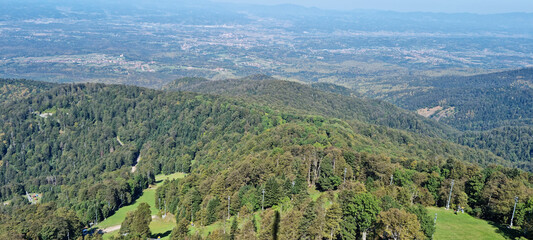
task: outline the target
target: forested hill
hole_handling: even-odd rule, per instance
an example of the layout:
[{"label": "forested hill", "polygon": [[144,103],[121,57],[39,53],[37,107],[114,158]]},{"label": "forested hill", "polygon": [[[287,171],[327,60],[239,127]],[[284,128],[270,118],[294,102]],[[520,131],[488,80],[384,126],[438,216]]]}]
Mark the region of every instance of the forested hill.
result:
[{"label": "forested hill", "polygon": [[454,129],[434,121],[430,121],[414,113],[409,112],[384,101],[362,98],[351,90],[338,86],[324,83],[309,85],[288,81],[277,80],[267,76],[252,76],[247,78],[212,81],[200,78],[188,78],[178,79],[164,87],[165,90],[189,91],[203,93],[207,93],[240,98],[244,99],[248,102],[267,105],[273,108],[303,114],[314,114],[348,120],[354,120],[423,134],[429,136],[446,138],[458,133]]},{"label": "forested hill", "polygon": [[495,73],[471,76],[452,76],[424,79],[409,84],[419,90],[413,90],[394,92],[389,93],[388,100],[400,106],[413,111],[417,111],[423,115],[467,132],[457,138],[457,142],[472,147],[488,149],[494,153],[512,162],[523,169],[533,172],[533,147],[531,143],[531,137],[533,133],[533,68],[522,69]]},{"label": "forested hill", "polygon": [[[15,101],[0,103],[0,199],[12,201],[0,207],[0,238],[37,239],[45,234],[51,239],[75,238],[81,235],[81,226],[109,217],[120,207],[132,203],[150,183],[154,183],[154,174],[184,172],[191,173],[182,181],[168,183],[158,189],[158,197],[166,201],[179,222],[201,224],[214,222],[226,212],[223,201],[228,195],[240,200],[232,202],[232,214],[242,208],[242,216],[259,209],[258,189],[266,185],[265,213],[271,213],[270,208],[283,202],[293,205],[294,214],[282,215],[283,221],[292,221],[285,216],[301,217],[303,212],[297,209],[316,209],[307,205],[314,201],[307,193],[307,186],[325,193],[345,189],[338,199],[329,200],[347,208],[356,195],[366,191],[367,197],[390,195],[389,203],[397,209],[403,204],[413,207],[400,211],[415,211],[415,204],[441,205],[450,179],[457,179],[458,195],[454,196],[454,204],[472,204],[473,209],[492,204],[479,213],[496,221],[504,221],[509,211],[508,196],[519,196],[524,200],[531,195],[531,174],[514,169],[493,165],[485,171],[477,165],[488,166],[492,163],[508,165],[503,159],[487,151],[475,149],[425,135],[357,121],[347,121],[316,115],[287,112],[285,108],[275,110],[266,105],[226,97],[186,92],[161,91],[131,86],[92,84],[65,84]],[[28,201],[22,197],[25,191],[42,194],[43,208],[27,208]],[[40,224],[43,210],[54,216],[48,224]],[[347,236],[355,236],[353,219],[346,219],[347,227],[353,226]],[[395,185],[386,190],[384,185],[392,174]],[[263,216],[260,225],[269,226],[271,218]],[[310,232],[316,228],[305,225],[297,231]],[[290,204],[291,181],[295,182],[292,194],[295,200]],[[182,239],[179,232],[174,232],[175,239]],[[289,83],[290,87],[309,87]],[[341,187],[344,175],[347,182]],[[419,227],[416,234],[423,234]],[[316,207],[324,206],[317,201]],[[131,168],[137,164],[136,172]]]},{"label": "forested hill", "polygon": [[[302,140],[290,144],[311,144],[317,142],[325,146],[339,144],[373,154],[385,153],[393,157],[402,157],[407,159],[444,158],[453,157],[464,161],[484,164],[495,163],[506,165],[504,160],[490,153],[465,147],[440,139],[360,122],[346,123],[342,121],[314,115],[302,115],[273,110],[262,105],[252,105],[236,100],[213,96],[179,92],[167,92],[128,86],[93,84],[71,84],[60,86],[18,101],[2,103],[0,110],[0,157],[1,161],[0,178],[3,182],[0,193],[3,199],[25,191],[39,191],[43,185],[64,185],[73,186],[88,179],[96,181],[106,177],[101,172],[110,172],[131,167],[139,155],[143,159],[137,169],[148,176],[163,172],[188,171],[192,168],[222,159],[231,160],[227,155],[240,150],[237,144],[265,131],[286,131],[286,127],[294,130],[283,134],[309,135],[311,131],[318,131],[313,139]],[[326,136],[320,136],[322,131],[328,132]],[[211,148],[220,149],[212,153]]]},{"label": "forested hill", "polygon": [[467,131],[458,137],[458,143],[475,148],[482,149],[487,149],[499,156],[509,161],[513,162],[514,166],[528,171],[533,172],[533,126],[512,126],[508,127],[504,127],[483,131]]},{"label": "forested hill", "polygon": [[[257,103],[277,109],[282,109],[303,114],[314,114],[343,119],[348,121],[352,120],[400,129],[431,136],[446,138],[467,146],[488,150],[501,157],[513,165],[529,171],[533,171],[533,147],[515,134],[491,136],[493,132],[484,132],[470,131],[465,134],[443,124],[436,123],[414,113],[409,112],[382,101],[360,97],[355,91],[336,85],[325,83],[319,83],[308,85],[295,82],[277,80],[271,77],[262,75],[255,75],[244,78],[216,81],[212,81],[202,78],[186,78],[178,79],[164,87],[165,90],[175,90],[208,93],[240,98],[252,103]],[[489,84],[494,86],[517,85],[525,86],[523,81],[510,80],[505,78],[506,74],[501,73],[493,75],[486,81],[493,82]],[[479,77],[474,83],[462,83],[464,76],[449,85],[459,86],[456,91],[466,91],[472,84],[480,87],[483,77]],[[498,104],[500,103],[493,99],[494,95],[485,96],[487,102],[479,103],[477,92],[465,96],[470,98],[468,105],[491,103]],[[523,98],[520,94],[512,101],[520,101],[516,103],[507,102],[517,111],[527,112],[532,110],[522,108]],[[518,129],[507,131],[527,136],[533,131],[526,125]],[[523,79],[528,71],[524,70],[513,72],[508,76]],[[482,115],[496,114],[492,110],[483,108],[478,111],[488,111],[477,114]],[[509,128],[514,128],[511,122],[498,121]],[[441,92],[427,93],[429,97],[440,96]],[[424,100],[418,100],[415,104],[424,104]],[[490,124],[492,123],[483,121],[479,124]],[[509,98],[513,98],[508,91],[506,94]],[[526,92],[532,89],[521,89]],[[447,121],[441,120],[449,124],[454,124]],[[505,79],[498,83],[498,79]],[[418,93],[424,96],[426,93]]]},{"label": "forested hill", "polygon": [[34,94],[50,89],[57,85],[57,84],[45,82],[36,81],[20,79],[6,79],[0,78],[0,102],[6,102],[4,101],[14,100],[27,97]]},{"label": "forested hill", "polygon": [[524,69],[472,76],[451,76],[427,79],[414,82],[409,84],[423,90],[414,91],[410,90],[390,93],[387,98],[400,106],[414,111],[425,108],[441,108],[429,116],[461,130],[488,130],[494,128],[509,126],[533,126],[533,68]]}]

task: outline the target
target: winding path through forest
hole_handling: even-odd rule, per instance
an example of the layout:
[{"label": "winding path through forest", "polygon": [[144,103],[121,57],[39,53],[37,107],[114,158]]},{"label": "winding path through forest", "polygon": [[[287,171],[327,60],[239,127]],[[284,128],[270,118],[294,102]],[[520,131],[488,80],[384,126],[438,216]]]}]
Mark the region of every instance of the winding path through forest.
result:
[{"label": "winding path through forest", "polygon": [[[131,171],[133,174],[136,170],[137,169],[137,165],[141,159],[140,154],[139,152],[139,154],[134,165],[132,167]],[[116,139],[121,146],[124,146],[124,144],[120,139],[118,135],[117,135]]]},{"label": "winding path through forest", "polygon": [[121,141],[118,135],[117,136],[116,138],[118,142],[121,146],[124,146],[123,142]]},{"label": "winding path through forest", "polygon": [[137,167],[138,164],[141,159],[140,153],[136,160],[135,165],[132,166],[131,172],[134,173],[136,171]]}]

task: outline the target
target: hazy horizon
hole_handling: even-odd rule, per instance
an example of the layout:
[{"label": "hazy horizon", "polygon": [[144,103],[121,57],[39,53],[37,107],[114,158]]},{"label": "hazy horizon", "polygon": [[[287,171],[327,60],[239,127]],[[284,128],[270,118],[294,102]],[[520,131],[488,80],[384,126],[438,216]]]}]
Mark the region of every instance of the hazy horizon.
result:
[{"label": "hazy horizon", "polygon": [[330,1],[308,0],[295,0],[291,1],[285,0],[272,0],[268,1],[262,0],[213,0],[214,2],[268,5],[290,4],[332,10],[375,10],[405,12],[423,12],[446,13],[466,13],[487,14],[510,13],[533,13],[533,1],[529,0],[510,0],[506,1],[490,0],[438,0],[434,1],[416,0],[404,0],[400,2],[393,0],[377,0],[373,1],[353,0],[336,0]]}]

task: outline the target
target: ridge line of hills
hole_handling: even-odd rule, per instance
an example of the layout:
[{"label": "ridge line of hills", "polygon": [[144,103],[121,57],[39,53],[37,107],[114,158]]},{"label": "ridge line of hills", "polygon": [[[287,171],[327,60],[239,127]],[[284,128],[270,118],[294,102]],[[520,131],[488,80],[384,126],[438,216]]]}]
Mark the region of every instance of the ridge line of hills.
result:
[{"label": "ridge line of hills", "polygon": [[[307,114],[316,114],[328,117],[334,117],[349,121],[359,121],[413,132],[428,136],[442,138],[474,148],[486,149],[524,169],[533,170],[533,147],[530,142],[533,137],[533,127],[522,124],[516,126],[510,125],[503,125],[506,131],[502,131],[497,128],[479,131],[475,127],[473,131],[457,130],[445,124],[429,120],[412,112],[404,110],[384,101],[361,97],[356,91],[337,85],[326,83],[303,84],[295,82],[279,80],[263,75],[256,75],[243,78],[212,81],[204,78],[186,78],[178,79],[164,86],[163,90],[187,91],[220,95],[230,97],[236,97],[252,102],[257,102],[277,108]],[[509,75],[518,77],[532,73],[532,69],[522,69],[493,74],[498,78]],[[522,98],[532,97],[533,89],[526,89]],[[501,85],[509,85],[515,83],[516,78],[506,83]],[[431,101],[420,100],[419,104],[425,102],[431,104]],[[450,124],[455,123],[451,120],[442,122]],[[523,114],[530,115],[526,109]],[[505,94],[513,94],[510,90]],[[435,93],[441,89],[435,89]],[[459,105],[459,111],[463,109]],[[439,96],[437,93],[432,96]],[[526,103],[526,108],[530,105]],[[461,77],[463,80],[467,77]]]}]

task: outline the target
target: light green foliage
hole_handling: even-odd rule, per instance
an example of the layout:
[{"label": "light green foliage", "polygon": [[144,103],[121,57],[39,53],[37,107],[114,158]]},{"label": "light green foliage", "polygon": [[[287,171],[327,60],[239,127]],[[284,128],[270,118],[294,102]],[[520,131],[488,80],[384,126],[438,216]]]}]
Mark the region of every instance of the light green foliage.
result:
[{"label": "light green foliage", "polygon": [[151,233],[150,230],[150,223],[152,219],[150,212],[150,206],[145,203],[140,203],[135,212],[130,212],[127,214],[125,219],[121,226],[120,230],[120,234],[125,235],[137,235],[144,238],[149,237]]},{"label": "light green foliage", "polygon": [[335,202],[327,210],[325,218],[325,224],[326,228],[324,228],[323,235],[323,237],[330,239],[330,240],[336,238],[337,234],[338,233],[340,228],[340,224],[342,220],[342,210],[340,204],[339,204]]}]

